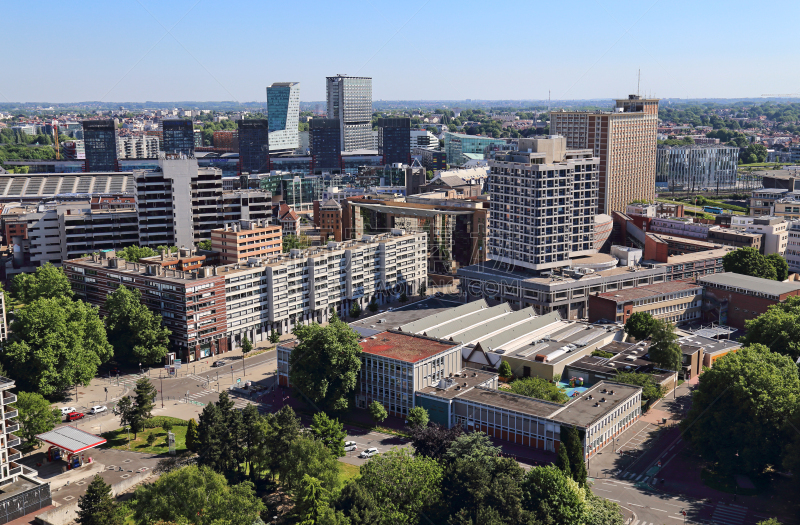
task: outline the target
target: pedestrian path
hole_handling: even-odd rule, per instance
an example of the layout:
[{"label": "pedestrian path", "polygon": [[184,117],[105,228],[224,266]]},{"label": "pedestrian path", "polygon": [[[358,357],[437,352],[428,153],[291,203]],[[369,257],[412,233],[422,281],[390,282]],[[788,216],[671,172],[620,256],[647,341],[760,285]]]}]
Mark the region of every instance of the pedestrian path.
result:
[{"label": "pedestrian path", "polygon": [[720,525],[741,525],[747,516],[748,508],[738,505],[718,503],[714,511],[712,517],[713,522]]}]

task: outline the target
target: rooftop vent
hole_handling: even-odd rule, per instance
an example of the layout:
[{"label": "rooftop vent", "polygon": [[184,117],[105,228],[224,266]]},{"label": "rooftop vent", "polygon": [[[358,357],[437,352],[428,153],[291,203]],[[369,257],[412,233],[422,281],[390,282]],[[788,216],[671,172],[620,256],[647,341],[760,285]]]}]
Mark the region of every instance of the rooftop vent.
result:
[{"label": "rooftop vent", "polygon": [[376,336],[372,336],[371,335],[370,339],[374,340],[378,338]]}]

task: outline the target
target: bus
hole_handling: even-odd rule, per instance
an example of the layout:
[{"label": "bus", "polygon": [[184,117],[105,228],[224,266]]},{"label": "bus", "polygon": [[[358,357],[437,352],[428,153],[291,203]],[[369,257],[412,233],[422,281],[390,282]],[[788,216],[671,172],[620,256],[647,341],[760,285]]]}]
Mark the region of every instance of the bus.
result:
[{"label": "bus", "polygon": [[707,206],[706,205],[703,209],[704,212],[714,214],[721,214],[723,211],[723,209],[719,207]]}]

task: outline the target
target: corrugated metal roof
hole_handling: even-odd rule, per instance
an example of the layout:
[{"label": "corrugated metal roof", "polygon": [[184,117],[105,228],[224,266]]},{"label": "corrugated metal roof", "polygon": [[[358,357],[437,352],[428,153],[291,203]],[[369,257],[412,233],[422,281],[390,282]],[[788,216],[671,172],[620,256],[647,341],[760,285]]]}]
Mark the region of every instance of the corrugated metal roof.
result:
[{"label": "corrugated metal roof", "polygon": [[501,317],[494,318],[454,336],[452,340],[465,344],[475,344],[493,336],[537,317],[532,307],[529,307],[522,310],[509,312]]},{"label": "corrugated metal roof", "polygon": [[41,440],[71,453],[78,452],[96,447],[106,442],[106,439],[100,437],[70,426],[62,426],[48,432],[35,436]]},{"label": "corrugated metal roof", "polygon": [[780,295],[800,290],[800,281],[786,282],[781,282],[729,272],[704,276],[698,278],[698,282],[704,284],[713,284],[738,288],[751,292],[760,293],[771,295]]},{"label": "corrugated metal roof", "polygon": [[452,338],[460,340],[459,336],[464,332],[472,328],[486,323],[493,319],[504,316],[512,311],[508,304],[503,303],[493,307],[480,310],[445,323],[433,328],[423,331],[426,336],[444,339]]},{"label": "corrugated metal roof", "polygon": [[482,340],[477,341],[481,348],[488,352],[490,348],[494,351],[503,347],[523,337],[529,337],[532,333],[545,327],[553,323],[559,322],[561,318],[558,312],[551,312],[542,316],[531,318],[527,321],[505,330],[498,334]]},{"label": "corrugated metal roof", "polygon": [[420,333],[458,318],[480,310],[489,308],[487,302],[483,299],[470,302],[426,317],[400,326],[397,330],[410,333]]}]

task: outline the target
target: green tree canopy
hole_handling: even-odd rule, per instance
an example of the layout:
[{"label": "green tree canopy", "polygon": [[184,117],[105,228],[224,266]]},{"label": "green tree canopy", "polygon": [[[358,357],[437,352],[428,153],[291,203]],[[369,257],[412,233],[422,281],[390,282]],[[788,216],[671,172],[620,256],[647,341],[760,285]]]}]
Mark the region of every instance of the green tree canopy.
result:
[{"label": "green tree canopy", "polygon": [[207,251],[212,249],[211,241],[209,240],[202,240],[197,243],[197,248],[201,250],[205,250]]},{"label": "green tree canopy", "polygon": [[343,321],[333,318],[328,326],[323,327],[317,324],[296,327],[295,332],[299,342],[290,356],[290,383],[301,393],[322,409],[345,410],[348,405],[348,397],[355,389],[358,375],[361,365],[361,350],[358,340],[358,334]]},{"label": "green tree canopy", "polygon": [[767,465],[780,465],[787,438],[787,421],[800,402],[800,379],[797,366],[789,357],[770,351],[765,345],[753,344],[742,348],[716,361],[714,367],[700,376],[699,384],[693,393],[691,410],[682,423],[684,434],[705,459],[716,462],[724,472],[762,472]]},{"label": "green tree canopy", "polygon": [[586,487],[587,483],[587,471],[584,459],[584,450],[578,430],[573,427],[569,427],[561,426],[561,443],[560,448],[566,448],[570,463],[570,473],[573,479],[581,486]]},{"label": "green tree canopy", "polygon": [[345,455],[344,445],[346,436],[346,433],[343,428],[343,424],[336,419],[329,418],[324,412],[318,412],[314,414],[310,430],[313,437],[327,446],[335,457],[340,457]]},{"label": "green tree canopy", "polygon": [[416,454],[439,460],[443,457],[449,448],[450,444],[463,433],[462,427],[458,425],[448,429],[444,426],[435,423],[422,427],[423,426],[411,427],[410,432],[413,446]]},{"label": "green tree canopy", "polygon": [[621,383],[643,387],[642,398],[651,402],[661,398],[664,394],[664,390],[651,374],[643,373],[617,371],[614,380]]},{"label": "green tree canopy", "polygon": [[516,394],[543,400],[561,403],[566,403],[569,399],[567,395],[556,385],[542,378],[534,377],[518,378],[510,383],[509,382],[510,391]]},{"label": "green tree canopy", "polygon": [[49,402],[41,395],[37,393],[19,392],[16,407],[19,413],[20,435],[29,443],[36,440],[36,435],[51,431],[61,420],[61,412],[56,408],[52,408]]},{"label": "green tree canopy", "polygon": [[198,426],[196,421],[193,417],[188,421],[185,441],[187,449],[193,452],[196,452],[198,442],[199,438],[198,431]]},{"label": "green tree canopy", "polygon": [[746,334],[739,340],[745,345],[758,344],[765,345],[775,352],[789,356],[796,361],[800,356],[800,296],[790,296],[783,302],[769,306],[766,312],[754,319],[745,321]]},{"label": "green tree canopy", "polygon": [[682,358],[682,351],[680,346],[677,342],[678,338],[673,325],[669,322],[664,320],[659,320],[655,322],[653,330],[651,334],[651,343],[648,350],[651,361],[656,365],[667,370],[679,371],[681,366]]},{"label": "green tree canopy", "polygon": [[423,427],[428,425],[429,419],[429,415],[426,409],[421,406],[416,406],[410,410],[407,419],[409,424],[412,428],[417,427]]},{"label": "green tree canopy", "polygon": [[113,498],[110,485],[106,484],[98,473],[89,484],[84,495],[80,496],[78,503],[77,517],[76,522],[80,525],[122,525],[124,520],[116,503]]},{"label": "green tree canopy", "polygon": [[388,416],[388,414],[384,406],[379,401],[375,400],[369,405],[369,412],[371,417],[376,424],[382,423]]},{"label": "green tree canopy", "polygon": [[525,477],[522,486],[526,508],[535,513],[540,522],[559,524],[582,524],[586,522],[591,511],[587,498],[585,489],[555,466],[550,466],[532,468]]},{"label": "green tree canopy", "polygon": [[723,258],[723,266],[725,271],[745,275],[773,280],[777,280],[778,276],[778,270],[775,265],[777,261],[773,258],[771,259],[763,255],[755,248],[745,247],[727,253]]},{"label": "green tree canopy", "polygon": [[62,269],[54,266],[48,262],[36,269],[35,274],[25,273],[16,275],[12,282],[12,293],[17,301],[27,304],[41,298],[73,298],[73,292],[69,281]]},{"label": "green tree canopy", "polygon": [[498,370],[500,377],[506,378],[510,378],[513,374],[510,364],[505,360],[503,360]]},{"label": "green tree canopy", "polygon": [[160,315],[154,313],[141,302],[141,292],[137,289],[130,289],[124,286],[120,286],[106,298],[105,309],[107,314],[104,320],[109,340],[114,348],[117,359],[132,364],[152,365],[158,363],[164,359],[167,353],[171,331],[162,325],[162,319]]},{"label": "green tree canopy", "polygon": [[76,385],[87,385],[96,374],[99,365],[109,360],[113,352],[97,309],[81,301],[75,301],[62,297],[34,301],[18,312],[11,326],[12,335],[4,348],[2,359],[6,369],[15,371],[15,379],[20,388],[27,391],[35,391],[47,397]]},{"label": "green tree canopy", "polygon": [[766,256],[767,261],[772,265],[775,270],[776,274],[776,281],[784,281],[788,278],[789,274],[789,269],[788,264],[785,258],[779,254],[775,253]]},{"label": "green tree canopy", "polygon": [[656,320],[648,312],[634,312],[627,320],[624,328],[626,333],[638,340],[646,339],[651,333],[654,327]]},{"label": "green tree canopy", "polygon": [[252,525],[265,507],[261,500],[256,496],[253,484],[247,481],[234,485],[229,485],[225,477],[206,467],[188,466],[163,474],[156,482],[142,485],[136,490],[132,505],[136,522],[140,524],[152,523],[161,520],[179,523],[184,520],[196,525]]},{"label": "green tree canopy", "polygon": [[290,492],[295,492],[299,489],[302,479],[306,474],[319,480],[324,488],[330,492],[337,492],[340,487],[339,466],[338,458],[324,443],[309,436],[302,435],[291,441],[287,456],[282,460],[279,472],[279,478],[283,487]]},{"label": "green tree canopy", "polygon": [[138,262],[140,258],[152,257],[159,254],[156,251],[148,247],[141,247],[134,245],[132,245],[116,251],[116,256],[121,258],[129,262]]}]

